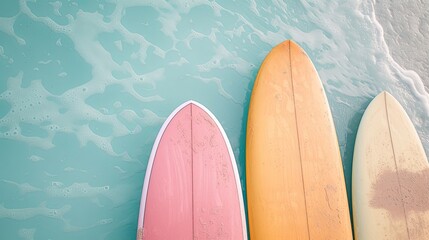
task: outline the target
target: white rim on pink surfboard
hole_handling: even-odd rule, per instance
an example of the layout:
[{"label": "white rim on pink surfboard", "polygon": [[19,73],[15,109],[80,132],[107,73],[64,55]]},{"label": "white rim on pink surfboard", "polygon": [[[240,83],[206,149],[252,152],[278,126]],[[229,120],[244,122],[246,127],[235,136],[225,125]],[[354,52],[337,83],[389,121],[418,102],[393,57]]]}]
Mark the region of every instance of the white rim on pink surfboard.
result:
[{"label": "white rim on pink surfboard", "polygon": [[144,222],[145,210],[150,179],[151,174],[158,147],[164,133],[171,121],[177,114],[181,110],[187,106],[192,104],[200,108],[211,117],[212,120],[216,123],[217,127],[221,133],[224,141],[227,147],[230,158],[236,184],[241,216],[241,223],[242,227],[243,239],[247,239],[247,233],[245,213],[244,208],[244,204],[240,179],[237,166],[233,152],[228,138],[225,132],[220,123],[213,113],[209,111],[206,107],[199,103],[191,100],[182,104],[173,111],[166,120],[163,124],[157,136],[152,149],[148,163],[145,176],[141,199],[138,223],[138,227],[144,226]]}]

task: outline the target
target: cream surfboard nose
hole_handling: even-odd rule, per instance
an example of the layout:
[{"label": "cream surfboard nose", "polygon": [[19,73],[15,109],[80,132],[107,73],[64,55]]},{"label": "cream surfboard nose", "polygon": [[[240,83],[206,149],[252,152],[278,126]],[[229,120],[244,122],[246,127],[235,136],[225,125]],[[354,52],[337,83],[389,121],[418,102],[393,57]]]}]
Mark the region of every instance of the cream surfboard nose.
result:
[{"label": "cream surfboard nose", "polygon": [[358,131],[355,146],[353,162],[352,183],[353,210],[355,235],[358,240],[381,239],[408,239],[419,240],[428,239],[429,233],[429,165],[422,144],[412,123],[405,111],[396,99],[387,92],[381,92],[368,106],[362,118]]}]

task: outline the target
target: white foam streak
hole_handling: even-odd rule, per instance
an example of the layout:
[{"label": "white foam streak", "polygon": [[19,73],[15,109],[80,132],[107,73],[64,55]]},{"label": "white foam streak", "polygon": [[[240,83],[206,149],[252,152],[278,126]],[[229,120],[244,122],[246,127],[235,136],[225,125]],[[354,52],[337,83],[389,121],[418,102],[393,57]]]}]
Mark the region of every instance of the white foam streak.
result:
[{"label": "white foam streak", "polygon": [[41,189],[33,186],[27,183],[19,183],[12,181],[7,180],[3,180],[3,182],[8,183],[15,186],[19,189],[20,193],[23,194],[34,192],[41,191]]},{"label": "white foam streak", "polygon": [[21,45],[25,45],[26,43],[26,41],[22,38],[16,35],[15,30],[14,32],[13,26],[16,20],[17,16],[13,16],[15,17],[8,18],[0,17],[0,31],[1,31],[11,36],[16,39],[17,42]]},{"label": "white foam streak", "polygon": [[31,208],[21,208],[17,209],[9,208],[5,208],[4,206],[0,205],[0,219],[2,218],[6,218],[16,220],[24,220],[32,218],[38,216],[43,216],[45,217],[61,219],[65,213],[66,213],[71,209],[70,205],[66,205],[60,208],[50,208],[46,207],[44,203],[39,207]]}]

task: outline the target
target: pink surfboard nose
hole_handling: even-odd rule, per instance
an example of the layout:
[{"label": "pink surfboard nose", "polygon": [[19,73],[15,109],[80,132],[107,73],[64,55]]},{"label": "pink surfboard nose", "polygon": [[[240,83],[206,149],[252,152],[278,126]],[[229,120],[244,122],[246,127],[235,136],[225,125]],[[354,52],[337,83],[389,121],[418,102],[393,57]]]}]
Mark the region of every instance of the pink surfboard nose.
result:
[{"label": "pink surfboard nose", "polygon": [[176,109],[165,122],[155,142],[146,172],[140,210],[137,239],[247,239],[247,235],[241,186],[235,160],[227,137],[221,126],[214,116],[203,106],[195,102],[191,101],[183,104]]}]

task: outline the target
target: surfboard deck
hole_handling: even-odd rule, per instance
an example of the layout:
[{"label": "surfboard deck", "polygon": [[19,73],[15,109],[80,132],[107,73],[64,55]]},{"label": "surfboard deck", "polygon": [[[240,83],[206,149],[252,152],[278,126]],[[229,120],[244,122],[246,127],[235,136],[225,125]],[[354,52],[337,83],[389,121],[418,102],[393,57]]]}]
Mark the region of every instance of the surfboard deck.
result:
[{"label": "surfboard deck", "polygon": [[246,172],[250,239],[336,239],[341,240],[352,239],[352,235],[343,169],[335,130],[329,106],[319,77],[310,59],[298,45],[288,40],[278,45],[268,54],[259,71],[251,96],[248,118],[246,146]]},{"label": "surfboard deck", "polygon": [[393,96],[386,92],[381,92],[368,106],[363,116],[359,127],[355,144],[352,175],[352,192],[355,234],[355,239],[363,240],[368,239],[406,239],[421,240],[429,238],[429,165],[422,144],[412,123],[405,111]]},{"label": "surfboard deck", "polygon": [[247,232],[246,228],[241,185],[235,160],[229,142],[223,129],[212,113],[200,104],[190,101],[181,105],[171,114],[162,127],[154,144],[146,172],[142,195],[138,225],[137,239],[234,239],[247,239]]}]

